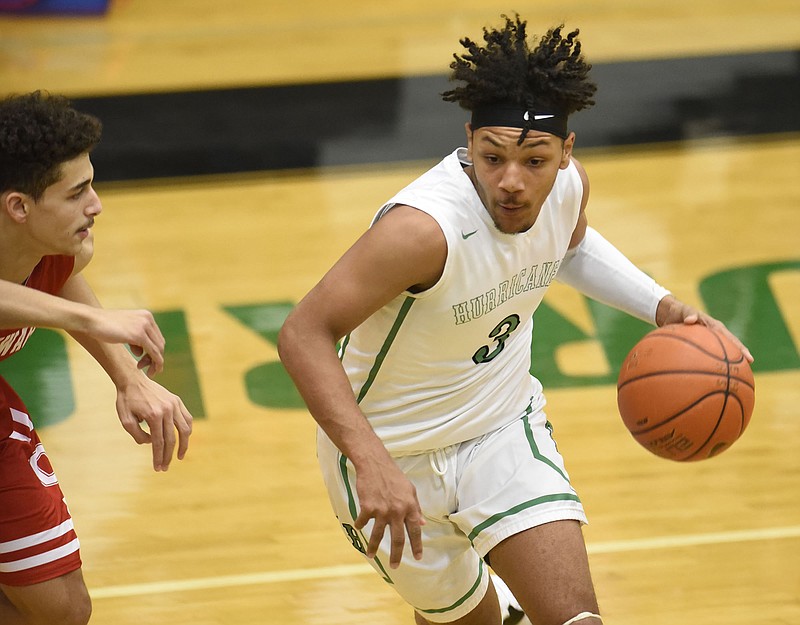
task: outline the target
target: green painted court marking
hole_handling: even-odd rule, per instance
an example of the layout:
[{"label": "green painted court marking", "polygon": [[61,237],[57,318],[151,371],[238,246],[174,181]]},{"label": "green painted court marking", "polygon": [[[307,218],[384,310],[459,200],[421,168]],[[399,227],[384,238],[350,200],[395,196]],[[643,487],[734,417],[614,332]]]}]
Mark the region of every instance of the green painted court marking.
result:
[{"label": "green painted court marking", "polygon": [[[547,389],[587,387],[615,384],[618,370],[629,350],[652,326],[593,300],[586,300],[594,331],[589,334],[544,301],[535,314],[532,353],[532,371]],[[708,276],[700,282],[699,288],[706,310],[727,325],[750,349],[755,356],[754,373],[800,369],[800,355],[787,323],[787,313],[781,310],[770,285],[771,277],[800,272],[800,258],[727,269]],[[0,364],[0,372],[25,400],[36,423],[40,426],[56,423],[68,417],[75,408],[73,383],[64,336],[51,330],[39,329],[31,337],[23,350]],[[304,409],[304,403],[275,353],[280,328],[294,305],[284,301],[221,307],[236,321],[252,331],[255,339],[265,346],[264,362],[241,373],[243,387],[253,405],[275,409]],[[185,312],[180,309],[154,313],[167,341],[165,369],[157,381],[180,396],[196,418],[206,417],[202,393]],[[574,375],[562,370],[556,361],[559,350],[569,345],[592,340],[599,345],[607,363],[607,372],[592,375]]]}]

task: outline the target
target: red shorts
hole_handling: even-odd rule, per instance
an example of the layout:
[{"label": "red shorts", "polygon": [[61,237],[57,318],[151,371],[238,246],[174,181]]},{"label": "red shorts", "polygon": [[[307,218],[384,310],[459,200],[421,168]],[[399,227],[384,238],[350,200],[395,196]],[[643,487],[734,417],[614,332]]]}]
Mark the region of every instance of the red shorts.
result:
[{"label": "red shorts", "polygon": [[0,376],[0,585],[23,586],[50,580],[80,568],[79,542],[74,530],[71,517],[52,467],[22,401],[4,379]]}]

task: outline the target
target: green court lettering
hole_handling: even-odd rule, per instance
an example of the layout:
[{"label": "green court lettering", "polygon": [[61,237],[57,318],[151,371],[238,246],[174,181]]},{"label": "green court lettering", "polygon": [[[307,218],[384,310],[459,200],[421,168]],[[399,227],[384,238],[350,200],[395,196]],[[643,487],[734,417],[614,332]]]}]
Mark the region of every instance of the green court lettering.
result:
[{"label": "green court lettering", "polygon": [[[253,368],[245,373],[245,386],[248,397],[254,404],[264,407],[281,408],[303,408],[305,405],[283,365],[276,359]],[[278,333],[289,313],[293,308],[293,304],[286,302],[224,307],[224,310],[273,346],[277,346]]]},{"label": "green court lettering", "polygon": [[206,417],[199,378],[194,357],[185,314],[182,310],[153,312],[155,319],[161,329],[166,341],[164,370],[155,377],[160,384],[179,396],[195,419],[201,419]]},{"label": "green court lettering", "polygon": [[[559,388],[615,384],[618,370],[631,347],[652,327],[645,323],[617,310],[591,300],[587,300],[595,328],[595,335],[591,336],[556,311],[545,302],[540,305],[535,314],[533,335],[531,372],[540,380],[545,388]],[[594,375],[572,375],[562,371],[557,362],[557,353],[560,348],[569,344],[594,340],[598,341],[608,364],[607,372]]]},{"label": "green court lettering", "polygon": [[753,371],[774,371],[800,368],[800,356],[784,317],[785,311],[781,311],[769,282],[770,278],[786,272],[800,273],[800,260],[785,261],[733,268],[713,274],[702,280],[699,289],[708,313],[725,322],[728,328],[749,348],[755,359],[752,367]]},{"label": "green court lettering", "polygon": [[[592,300],[587,300],[594,333],[588,333],[544,302],[535,313],[532,352],[532,371],[547,388],[613,385],[622,362],[630,349],[652,326]],[[800,259],[726,269],[705,278],[698,284],[704,307],[713,316],[724,322],[755,354],[754,371],[776,371],[800,368],[800,355],[785,317],[797,311],[782,311],[770,281],[800,271]],[[37,329],[19,353],[0,363],[0,372],[24,399],[36,424],[40,427],[62,421],[71,415],[76,407],[65,334],[47,329]],[[180,396],[195,418],[206,417],[201,387],[184,310],[154,312],[166,340],[165,369],[156,379],[167,388]],[[244,386],[250,401],[259,406],[280,409],[303,409],[304,403],[276,355],[271,359],[244,372]],[[276,346],[278,333],[293,304],[287,301],[223,307],[228,314],[272,346]],[[568,344],[596,340],[606,360],[605,370],[594,375],[574,375],[559,368],[557,352]],[[473,358],[477,363],[490,361],[500,353],[507,338],[520,324],[520,318],[513,314],[496,326],[489,337],[493,342],[478,349]],[[506,282],[481,307],[494,306],[509,296],[515,286]]]},{"label": "green court lettering", "polygon": [[25,404],[36,427],[40,428],[60,422],[70,416],[74,410],[75,402],[73,388],[64,335],[58,331],[39,327],[29,338],[24,348],[8,359],[0,362],[0,373],[15,390]]}]

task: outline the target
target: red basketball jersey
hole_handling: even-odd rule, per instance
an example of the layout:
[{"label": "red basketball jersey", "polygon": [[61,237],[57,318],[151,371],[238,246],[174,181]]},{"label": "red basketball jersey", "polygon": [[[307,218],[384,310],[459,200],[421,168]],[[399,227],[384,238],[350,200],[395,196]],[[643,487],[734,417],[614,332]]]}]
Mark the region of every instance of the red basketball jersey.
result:
[{"label": "red basketball jersey", "polygon": [[[51,294],[59,293],[70,276],[74,267],[74,256],[44,256],[25,282],[25,286]],[[17,328],[15,329],[0,329],[0,361],[17,352],[23,347],[35,328]]]},{"label": "red basketball jersey", "polygon": [[[4,379],[0,376],[0,583],[17,586],[43,582],[80,568],[81,564],[79,544],[70,515],[54,472],[23,401]],[[74,258],[65,256],[45,256],[26,281],[26,286],[52,294],[58,294],[71,275],[74,265]],[[34,328],[0,329],[0,360],[21,350]]]}]

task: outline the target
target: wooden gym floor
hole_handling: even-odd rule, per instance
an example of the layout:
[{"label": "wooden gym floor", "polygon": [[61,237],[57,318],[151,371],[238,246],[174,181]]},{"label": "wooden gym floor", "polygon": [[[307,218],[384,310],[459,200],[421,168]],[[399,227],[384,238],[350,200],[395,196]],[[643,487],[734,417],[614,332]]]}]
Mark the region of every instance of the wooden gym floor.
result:
[{"label": "wooden gym floor", "polygon": [[[107,137],[94,159],[104,211],[96,223],[96,257],[86,273],[106,307],[145,306],[159,314],[171,348],[164,383],[183,393],[197,418],[189,457],[162,475],[151,472],[148,449],[136,447],[116,422],[113,388],[90,357],[54,332],[29,348],[49,362],[46,369],[32,357],[16,373],[40,419],[41,434],[75,517],[97,625],[411,624],[411,612],[351,549],[330,511],[314,457],[314,425],[278,366],[273,337],[286,313],[364,229],[377,206],[461,141],[459,112],[426,107],[417,91],[440,79],[464,34],[476,38],[504,12],[518,10],[537,33],[561,20],[581,28],[585,51],[602,77],[596,112],[577,116],[578,154],[592,181],[589,220],[639,265],[685,300],[705,307],[739,333],[755,352],[756,409],[748,431],[733,448],[711,461],[682,465],[651,457],[630,438],[616,413],[614,378],[621,356],[646,329],[634,325],[610,335],[603,331],[602,315],[566,288],[553,287],[545,308],[553,343],[539,354],[555,435],[591,521],[585,533],[601,608],[609,625],[787,625],[800,623],[800,239],[800,141],[797,105],[800,9],[794,0],[724,1],[526,3],[410,1],[401,5],[361,1],[286,3],[245,0],[115,0],[104,17],[0,17],[0,92],[42,89],[63,93],[104,114]],[[248,97],[319,110],[315,122],[286,128],[287,105],[260,112]],[[388,104],[391,128],[378,112],[362,110],[336,90],[343,84]],[[196,110],[221,101],[232,104],[220,127]],[[155,119],[166,110],[183,112],[156,129]],[[332,93],[338,94],[336,117],[323,115]]]}]

